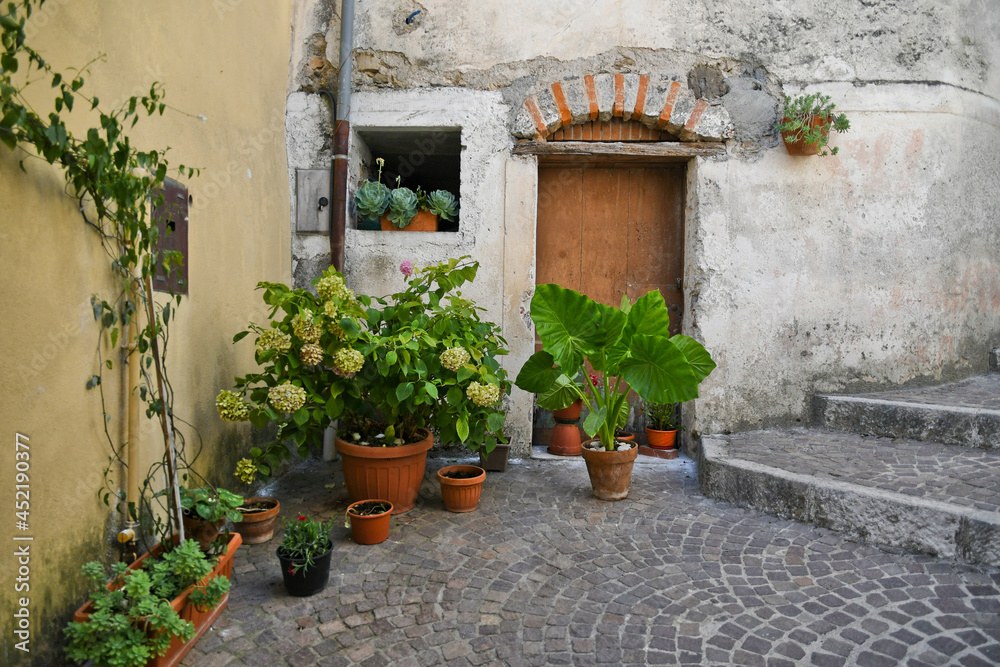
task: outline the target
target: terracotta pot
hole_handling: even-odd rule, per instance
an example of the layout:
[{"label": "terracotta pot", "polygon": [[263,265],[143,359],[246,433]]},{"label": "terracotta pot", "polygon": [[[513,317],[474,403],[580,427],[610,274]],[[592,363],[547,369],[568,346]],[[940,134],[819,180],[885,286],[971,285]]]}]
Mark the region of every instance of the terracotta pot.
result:
[{"label": "terracotta pot", "polygon": [[[390,526],[390,519],[392,511],[392,502],[381,500],[363,500],[351,504],[348,508],[347,513],[351,525],[352,537],[356,543],[366,545],[376,544],[385,541],[388,537]],[[388,505],[389,509],[378,514],[361,515],[353,513],[354,508],[367,503],[384,503]]]},{"label": "terracotta pot", "polygon": [[582,436],[577,424],[582,410],[583,401],[579,399],[569,407],[559,410],[552,410],[553,417],[557,420],[553,429],[549,446],[547,451],[552,454],[562,456],[580,456]]},{"label": "terracotta pot", "polygon": [[328,542],[328,548],[324,553],[313,558],[313,565],[306,569],[294,570],[292,565],[304,563],[306,559],[289,558],[282,554],[282,547],[278,547],[276,551],[282,571],[284,585],[289,595],[300,597],[310,596],[321,591],[328,584],[333,547],[332,542]]},{"label": "terracotta pot", "polygon": [[[190,641],[184,642],[179,637],[175,637],[164,655],[147,661],[146,667],[176,667],[228,606],[228,592],[216,608],[200,612],[187,598],[196,586],[191,586],[171,601],[171,605],[181,618],[194,624],[195,634]],[[224,552],[206,580],[215,576],[224,576],[231,579],[234,553],[243,541],[239,533],[232,533]],[[87,622],[93,610],[93,603],[89,601],[74,613],[73,620],[77,622]],[[139,569],[148,558],[158,556],[163,550],[159,544],[151,551],[144,554],[129,566],[129,569]]]},{"label": "terracotta pot", "polygon": [[244,499],[244,507],[257,503],[272,505],[266,510],[247,513],[241,512],[243,519],[237,527],[238,532],[242,535],[243,542],[247,544],[257,544],[267,542],[272,538],[280,509],[280,503],[276,498],[268,497],[253,497]]},{"label": "terracotta pot", "polygon": [[185,537],[197,540],[203,551],[208,551],[210,547],[217,539],[227,519],[223,518],[212,522],[196,517],[189,517],[186,513],[182,515]]},{"label": "terracotta pot", "polygon": [[490,454],[485,456],[481,453],[479,454],[480,462],[480,467],[487,471],[502,472],[506,470],[510,448],[510,444],[497,444]]},{"label": "terracotta pot", "polygon": [[633,442],[635,438],[635,434],[634,433],[618,429],[615,433],[615,439],[618,441]]},{"label": "terracotta pot", "polygon": [[665,450],[674,449],[677,430],[663,431],[646,427],[647,438],[649,446],[655,449]]},{"label": "terracotta pot", "polygon": [[[485,470],[477,466],[465,465],[454,465],[441,468],[437,474],[441,487],[442,497],[447,510],[458,513],[470,512],[476,509],[481,495],[482,486],[486,476]],[[449,472],[477,473],[475,477],[460,479],[456,479],[444,476]]]},{"label": "terracotta pot", "polygon": [[[804,133],[798,141],[787,142],[787,139],[793,134],[782,131],[782,135],[786,149],[789,155],[800,156],[816,155],[820,153],[819,141],[812,143],[806,143],[804,139]],[[816,117],[810,122],[813,129],[820,129],[822,135],[828,137],[831,125],[831,120],[823,117]],[[782,122],[787,122],[791,119],[785,117]]]},{"label": "terracotta pot", "polygon": [[381,216],[381,229],[384,231],[412,231],[416,232],[437,231],[438,227],[438,216],[427,211],[421,210],[414,217],[407,226],[401,229],[395,226],[391,223],[386,215]]},{"label": "terracotta pot", "polygon": [[424,428],[425,437],[421,442],[394,447],[373,447],[352,444],[337,438],[334,445],[342,457],[342,465],[349,496],[352,502],[377,498],[384,499],[393,504],[393,515],[410,511],[415,505],[425,472],[427,451],[433,446],[433,436]]},{"label": "terracotta pot", "polygon": [[603,500],[621,500],[626,498],[629,491],[631,475],[634,463],[638,453],[638,447],[633,443],[631,449],[624,451],[591,450],[586,447],[582,447],[582,454],[587,466],[592,485],[594,495]]}]

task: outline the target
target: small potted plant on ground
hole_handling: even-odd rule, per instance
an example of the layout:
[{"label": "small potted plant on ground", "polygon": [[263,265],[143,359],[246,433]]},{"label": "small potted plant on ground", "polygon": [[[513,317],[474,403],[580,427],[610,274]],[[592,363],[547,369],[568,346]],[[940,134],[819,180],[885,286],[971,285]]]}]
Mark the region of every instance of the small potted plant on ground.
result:
[{"label": "small potted plant on ground", "polygon": [[[635,443],[618,443],[613,434],[628,409],[627,399],[630,390],[646,401],[677,402],[697,397],[698,384],[714,369],[715,363],[702,345],[690,337],[669,334],[669,312],[658,289],[648,293],[632,304],[625,296],[617,309],[594,301],[581,293],[552,284],[537,286],[531,305],[531,316],[544,348],[530,357],[518,374],[515,384],[524,390],[539,394],[564,391],[583,401],[590,411],[583,423],[584,432],[599,439],[583,452],[595,495],[604,500],[618,500],[627,497],[632,468],[638,449]],[[586,364],[603,376],[584,393],[574,381]]]},{"label": "small potted plant on ground", "polygon": [[281,546],[277,547],[277,555],[281,565],[284,584],[288,593],[293,596],[310,596],[322,590],[328,584],[333,545],[329,537],[331,523],[300,515],[294,520],[283,520],[284,534]]},{"label": "small potted plant on ground", "polygon": [[273,537],[281,504],[278,499],[266,496],[245,498],[243,503],[237,509],[242,517],[238,530],[246,544],[260,544],[268,541]]},{"label": "small potted plant on ground", "polygon": [[674,449],[677,432],[679,428],[678,403],[658,403],[646,401],[644,405],[644,412],[649,422],[646,429],[648,444],[655,449],[665,450]]},{"label": "small potted plant on ground", "polygon": [[203,550],[208,551],[216,541],[227,519],[235,523],[242,521],[242,516],[238,509],[244,502],[243,497],[221,488],[214,489],[205,487],[191,489],[181,486],[180,493],[185,535],[197,541]]},{"label": "small potted plant on ground", "polygon": [[445,507],[451,512],[462,513],[474,511],[478,505],[486,475],[483,468],[471,465],[452,465],[440,469],[437,474]]},{"label": "small potted plant on ground", "polygon": [[[825,148],[829,141],[829,135],[831,128],[841,134],[849,129],[850,124],[845,114],[835,115],[833,111],[835,107],[828,96],[816,93],[808,95],[800,96],[794,99],[786,96],[783,110],[784,118],[776,124],[776,130],[782,134],[788,154],[798,156],[819,154],[825,156],[828,152]],[[828,153],[837,155],[839,148],[834,146]]]},{"label": "small potted plant on ground", "polygon": [[381,500],[362,500],[349,505],[346,515],[345,527],[349,527],[352,532],[352,539],[359,544],[366,545],[379,544],[388,538],[392,508],[392,502]]}]

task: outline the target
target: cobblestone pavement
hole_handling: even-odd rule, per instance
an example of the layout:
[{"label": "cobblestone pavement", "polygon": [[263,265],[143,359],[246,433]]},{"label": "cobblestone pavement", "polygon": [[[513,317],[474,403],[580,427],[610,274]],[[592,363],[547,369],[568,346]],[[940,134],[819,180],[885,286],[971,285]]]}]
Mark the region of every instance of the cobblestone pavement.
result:
[{"label": "cobblestone pavement", "polygon": [[989,373],[953,383],[923,388],[872,393],[854,395],[859,398],[871,398],[966,408],[1000,410],[1000,373]]},{"label": "cobblestone pavement", "polygon": [[[425,483],[424,501],[408,514],[394,517],[390,540],[367,548],[351,542],[341,523],[334,532],[335,551],[329,588],[310,598],[291,598],[284,592],[274,551],[278,540],[238,550],[230,606],[182,664],[214,667],[248,665],[303,667],[307,665],[646,665],[651,664],[742,665],[983,666],[1000,664],[1000,570],[877,550],[831,532],[706,499],[699,494],[693,462],[685,459],[636,466],[629,499],[611,504],[592,498],[584,465],[579,462],[517,461],[503,473],[490,473],[477,512],[456,515],[445,511],[435,486]],[[342,516],[348,501],[341,485],[331,489],[331,464],[307,462],[280,480],[270,492],[280,498],[285,517],[304,512]]]},{"label": "cobblestone pavement", "polygon": [[749,432],[726,436],[730,456],[761,462],[769,466],[805,475],[857,484],[863,486],[946,502],[993,512],[1000,511],[1000,452],[941,445],[937,443],[869,436],[823,429],[797,429]]}]

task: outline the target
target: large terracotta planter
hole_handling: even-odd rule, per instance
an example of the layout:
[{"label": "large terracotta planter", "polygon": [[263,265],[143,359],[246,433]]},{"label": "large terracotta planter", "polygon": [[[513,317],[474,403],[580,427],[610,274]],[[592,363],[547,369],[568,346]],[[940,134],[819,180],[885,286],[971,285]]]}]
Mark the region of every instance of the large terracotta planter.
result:
[{"label": "large terracotta planter", "polygon": [[245,513],[238,509],[243,517],[237,529],[246,544],[258,544],[266,542],[272,538],[280,509],[280,503],[276,498],[268,497],[252,497],[244,500],[244,506],[250,506],[254,504],[268,504],[272,506],[262,511],[257,511]]},{"label": "large terracotta planter", "polygon": [[663,431],[646,427],[647,438],[649,446],[655,449],[664,450],[674,449],[675,445],[677,430]]},{"label": "large terracotta planter", "polygon": [[548,450],[551,454],[562,456],[578,456],[581,452],[581,434],[577,423],[581,413],[583,402],[579,399],[569,407],[559,410],[552,410],[556,423],[553,429]]},{"label": "large terracotta planter", "polygon": [[585,446],[582,449],[582,454],[587,466],[592,485],[594,495],[603,500],[621,500],[627,498],[633,466],[638,453],[638,447],[632,442],[632,447],[626,451],[592,450]]},{"label": "large terracotta planter", "polygon": [[[485,470],[477,466],[465,465],[455,465],[444,467],[438,471],[437,476],[441,486],[442,497],[446,508],[450,511],[458,513],[470,512],[476,509],[481,496],[482,486],[486,476]],[[470,474],[475,473],[475,476],[467,478],[453,478],[445,476],[450,472],[456,472]]]},{"label": "large terracotta planter", "polygon": [[382,231],[411,231],[415,232],[432,231],[437,231],[438,227],[438,216],[427,211],[422,211],[418,212],[407,226],[401,229],[393,225],[385,214],[382,216],[380,222]]},{"label": "large terracotta planter", "polygon": [[393,504],[393,515],[410,511],[415,505],[426,468],[426,453],[433,445],[433,438],[429,431],[424,430],[426,437],[417,443],[393,447],[375,447],[356,445],[337,438],[335,445],[342,458],[342,466],[349,497],[352,502],[370,499],[384,499]]},{"label": "large terracotta planter", "polygon": [[[225,595],[219,605],[210,610],[200,611],[188,601],[188,597],[196,586],[192,585],[177,597],[172,600],[170,604],[183,620],[191,622],[195,628],[195,635],[186,643],[176,636],[165,654],[147,662],[147,667],[176,667],[182,660],[211,626],[227,606],[229,594]],[[226,551],[219,558],[218,562],[206,579],[216,576],[224,576],[231,579],[235,551],[243,541],[239,533],[232,533],[226,547]],[[93,603],[89,601],[74,613],[73,621],[82,623],[88,621],[93,610]],[[130,565],[129,569],[139,569],[148,558],[157,556],[164,550],[159,545],[151,551],[146,553]]]},{"label": "large terracotta planter", "polygon": [[[357,544],[368,545],[377,544],[386,540],[389,534],[392,505],[389,501],[377,500],[363,500],[351,504],[346,511],[350,524],[353,539]],[[354,512],[357,507],[366,503],[383,503],[389,505],[389,510],[376,514],[358,514]]]}]

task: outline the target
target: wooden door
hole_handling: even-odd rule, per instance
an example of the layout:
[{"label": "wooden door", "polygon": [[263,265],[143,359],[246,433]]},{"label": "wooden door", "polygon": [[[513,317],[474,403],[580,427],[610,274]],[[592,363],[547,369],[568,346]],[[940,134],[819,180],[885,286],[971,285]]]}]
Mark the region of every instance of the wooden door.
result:
[{"label": "wooden door", "polygon": [[[623,293],[632,301],[652,290],[659,289],[670,310],[671,334],[680,333],[683,313],[683,229],[685,172],[682,166],[580,166],[560,165],[539,167],[536,266],[536,284],[555,283],[581,292],[602,303],[619,307]],[[547,445],[552,423],[548,411],[537,410],[534,445]],[[541,349],[540,341],[536,338],[536,349]],[[646,441],[642,432],[638,439]]]},{"label": "wooden door", "polygon": [[624,293],[633,301],[649,291],[659,288],[670,310],[672,335],[680,332],[682,314],[684,167],[558,167],[540,167],[537,228],[536,284],[553,283],[577,290],[600,302],[617,307]]}]

